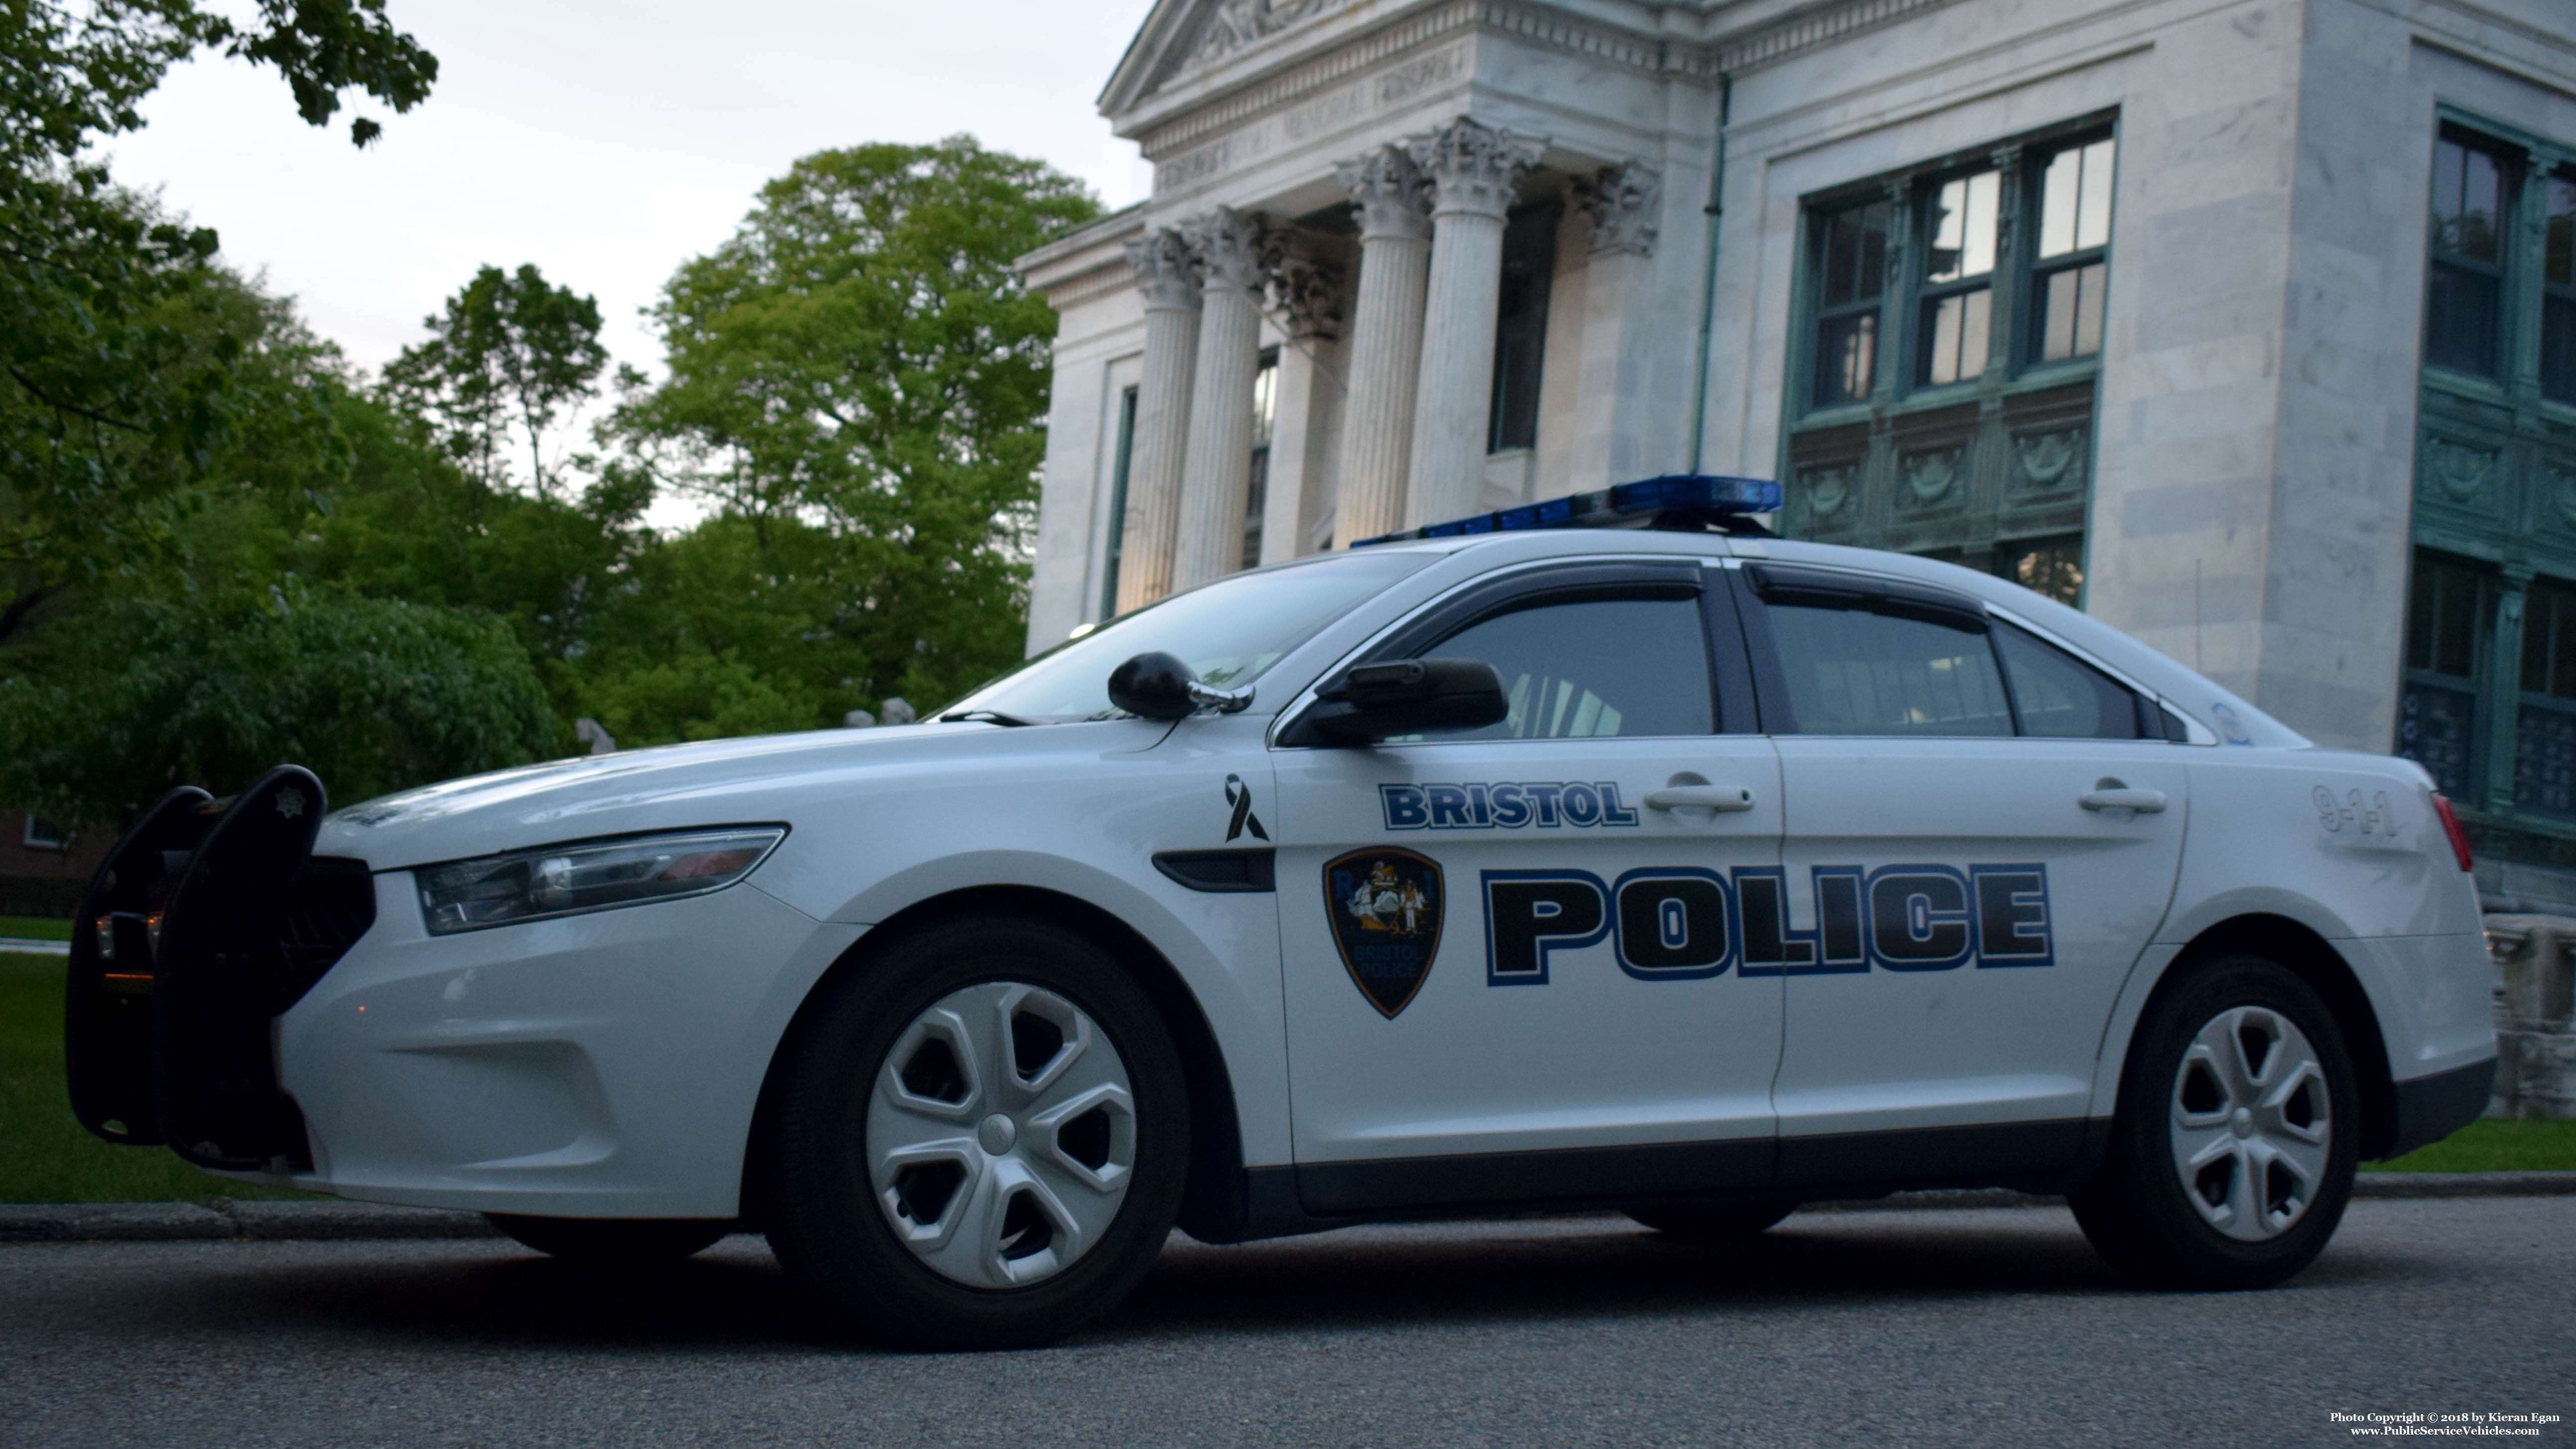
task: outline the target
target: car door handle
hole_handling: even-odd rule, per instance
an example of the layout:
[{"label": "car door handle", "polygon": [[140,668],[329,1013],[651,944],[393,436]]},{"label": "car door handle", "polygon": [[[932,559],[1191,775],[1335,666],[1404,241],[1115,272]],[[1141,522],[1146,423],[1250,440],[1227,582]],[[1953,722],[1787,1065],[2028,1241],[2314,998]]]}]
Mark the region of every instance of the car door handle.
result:
[{"label": "car door handle", "polygon": [[1706,785],[1680,785],[1659,788],[1648,793],[1643,799],[1648,808],[1666,811],[1685,808],[1703,808],[1721,812],[1747,811],[1753,808],[1754,800],[1751,790],[1741,787]]},{"label": "car door handle", "polygon": [[2126,810],[2138,813],[2161,813],[2167,808],[2167,797],[2163,792],[2150,789],[2116,787],[2096,789],[2079,797],[2077,803],[2087,811]]}]

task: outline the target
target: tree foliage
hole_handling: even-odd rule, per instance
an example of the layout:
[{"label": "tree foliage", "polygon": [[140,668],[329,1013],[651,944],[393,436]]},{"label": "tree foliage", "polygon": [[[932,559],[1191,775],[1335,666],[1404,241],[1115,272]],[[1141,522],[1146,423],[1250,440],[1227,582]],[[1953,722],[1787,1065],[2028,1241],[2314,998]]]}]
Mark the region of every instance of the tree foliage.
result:
[{"label": "tree foliage", "polygon": [[544,441],[561,413],[593,395],[608,354],[599,340],[602,319],[595,299],[549,284],[534,265],[521,265],[514,274],[487,265],[435,315],[424,320],[430,339],[405,350],[386,370],[386,387],[417,410],[440,420],[450,452],[471,464],[486,482],[497,484],[508,475],[498,455],[507,430],[515,426],[527,438],[533,487],[542,495],[552,491],[559,470],[548,465]]},{"label": "tree foliage", "polygon": [[[224,301],[215,233],[171,221],[117,188],[87,148],[95,141],[140,127],[139,104],[178,60],[207,49],[278,70],[308,123],[325,124],[354,89],[402,112],[426,97],[437,61],[389,23],[381,0],[256,0],[239,21],[184,0],[0,0],[0,640],[23,625],[34,605],[69,582],[136,566],[162,544],[218,455],[239,448],[262,404],[243,393],[240,334],[213,317]],[[358,118],[350,134],[362,146],[379,134],[375,120]]]},{"label": "tree foliage", "polygon": [[733,240],[682,267],[654,312],[668,348],[669,380],[628,400],[615,424],[663,479],[708,495],[748,529],[721,547],[752,550],[755,575],[808,582],[822,593],[811,646],[843,672],[820,693],[947,698],[1018,656],[1055,317],[1009,270],[1010,260],[1099,211],[1086,189],[1045,164],[990,151],[960,135],[930,146],[870,145],[809,155],[767,188]]}]

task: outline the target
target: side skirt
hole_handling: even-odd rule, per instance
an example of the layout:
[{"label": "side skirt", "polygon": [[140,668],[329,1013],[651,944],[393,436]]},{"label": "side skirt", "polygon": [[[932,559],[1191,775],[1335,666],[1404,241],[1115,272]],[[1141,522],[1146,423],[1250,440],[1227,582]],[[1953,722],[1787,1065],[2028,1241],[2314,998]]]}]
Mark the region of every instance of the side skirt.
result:
[{"label": "side skirt", "polygon": [[1615,1208],[1655,1197],[1710,1200],[1867,1198],[1910,1189],[1999,1186],[2038,1192],[2065,1192],[2095,1171],[2108,1141],[2109,1118],[1797,1137],[1256,1167],[1245,1170],[1244,1222],[1222,1241],[1248,1241],[1370,1222],[1463,1215],[1500,1210]]}]

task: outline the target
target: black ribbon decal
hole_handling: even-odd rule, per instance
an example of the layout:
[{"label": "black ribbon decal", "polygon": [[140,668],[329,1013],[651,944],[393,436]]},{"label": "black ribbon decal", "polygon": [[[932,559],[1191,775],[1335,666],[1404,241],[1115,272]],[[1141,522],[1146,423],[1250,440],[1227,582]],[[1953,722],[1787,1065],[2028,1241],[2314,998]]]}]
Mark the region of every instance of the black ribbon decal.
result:
[{"label": "black ribbon decal", "polygon": [[1233,812],[1225,838],[1229,842],[1235,840],[1248,828],[1253,836],[1264,841],[1271,839],[1262,824],[1252,812],[1251,792],[1238,775],[1230,774],[1226,777],[1225,797]]}]

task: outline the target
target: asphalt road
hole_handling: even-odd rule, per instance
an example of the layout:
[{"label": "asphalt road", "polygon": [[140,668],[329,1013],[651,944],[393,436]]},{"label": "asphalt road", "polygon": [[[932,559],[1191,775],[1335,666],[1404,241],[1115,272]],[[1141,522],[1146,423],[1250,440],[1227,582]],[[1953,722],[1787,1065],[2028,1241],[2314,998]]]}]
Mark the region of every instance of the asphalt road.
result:
[{"label": "asphalt road", "polygon": [[[888,1356],[835,1345],[798,1322],[760,1242],[741,1237],[673,1270],[601,1282],[498,1242],[247,1242],[0,1246],[0,1449],[62,1445],[799,1445],[1325,1445],[2296,1445],[2351,1441],[2331,1412],[2576,1412],[2576,1197],[2357,1203],[2327,1255],[2294,1285],[2257,1295],[2187,1296],[2135,1292],[2099,1265],[2062,1209],[1804,1213],[1753,1244],[1716,1247],[1666,1241],[1611,1217],[1373,1229],[1218,1250],[1176,1240],[1136,1300],[1109,1326],[1052,1350],[984,1356]],[[2565,1421],[2510,1443],[2576,1443]]]}]

